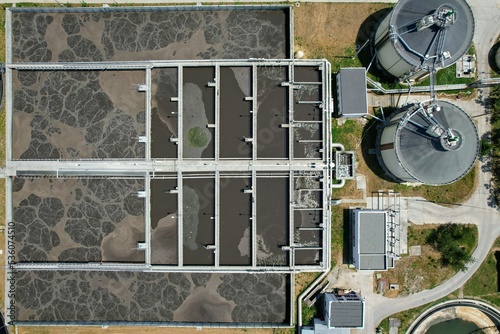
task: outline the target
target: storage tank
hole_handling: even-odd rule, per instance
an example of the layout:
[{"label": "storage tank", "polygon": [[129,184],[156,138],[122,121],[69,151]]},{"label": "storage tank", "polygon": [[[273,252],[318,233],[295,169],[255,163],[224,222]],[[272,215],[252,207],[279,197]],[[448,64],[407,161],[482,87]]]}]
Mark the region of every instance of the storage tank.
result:
[{"label": "storage tank", "polygon": [[375,34],[373,42],[379,65],[389,73],[402,81],[409,80],[417,80],[428,74],[432,68],[438,69],[446,67],[454,63],[467,52],[472,42],[474,31],[474,19],[472,10],[465,0],[400,0],[380,24]]},{"label": "storage tank", "polygon": [[412,104],[407,106],[390,120],[383,129],[380,140],[380,154],[383,164],[398,182],[422,183],[429,185],[442,185],[455,182],[467,174],[473,166],[478,156],[480,144],[476,128],[471,118],[459,107],[449,102],[437,100],[431,104]]},{"label": "storage tank", "polygon": [[497,49],[495,56],[496,71],[499,71],[500,73],[500,45]]}]

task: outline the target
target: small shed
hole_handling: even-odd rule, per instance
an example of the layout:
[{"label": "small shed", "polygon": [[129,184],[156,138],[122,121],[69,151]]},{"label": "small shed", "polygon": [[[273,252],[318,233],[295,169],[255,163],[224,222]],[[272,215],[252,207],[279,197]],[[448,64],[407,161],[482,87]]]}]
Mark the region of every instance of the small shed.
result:
[{"label": "small shed", "polygon": [[334,293],[325,293],[325,320],[327,320],[328,326],[329,329],[338,328],[364,328],[364,301],[361,296],[354,291],[342,292],[335,291]]}]

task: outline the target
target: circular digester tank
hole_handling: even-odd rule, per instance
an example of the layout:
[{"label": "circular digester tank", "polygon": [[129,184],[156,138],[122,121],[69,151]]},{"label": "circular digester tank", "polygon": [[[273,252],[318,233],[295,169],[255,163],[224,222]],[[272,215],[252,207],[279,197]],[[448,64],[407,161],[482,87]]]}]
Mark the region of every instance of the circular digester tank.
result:
[{"label": "circular digester tank", "polygon": [[498,48],[495,55],[495,62],[497,70],[500,69],[500,47],[498,47]]},{"label": "circular digester tank", "polygon": [[467,52],[472,42],[474,31],[474,19],[472,10],[465,0],[400,0],[380,24],[375,34],[373,42],[379,65],[389,73],[402,81],[409,80],[417,80],[428,74],[433,69],[444,68],[454,63]]},{"label": "circular digester tank", "polygon": [[478,154],[480,145],[477,130],[472,120],[464,111],[454,104],[444,101],[436,101],[431,104],[414,104],[406,106],[403,111],[393,116],[383,129],[380,139],[380,153],[383,163],[389,172],[400,182],[421,183],[431,185],[442,185],[455,182],[467,174],[474,165]]}]

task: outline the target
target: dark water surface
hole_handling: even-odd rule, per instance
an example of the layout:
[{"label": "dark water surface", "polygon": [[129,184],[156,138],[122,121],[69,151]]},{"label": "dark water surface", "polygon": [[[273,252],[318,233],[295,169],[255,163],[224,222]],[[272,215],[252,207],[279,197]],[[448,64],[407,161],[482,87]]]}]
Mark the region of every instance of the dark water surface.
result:
[{"label": "dark water surface", "polygon": [[448,320],[448,321],[441,322],[430,327],[426,334],[468,334],[479,328],[474,323],[468,322],[457,318],[457,319]]}]

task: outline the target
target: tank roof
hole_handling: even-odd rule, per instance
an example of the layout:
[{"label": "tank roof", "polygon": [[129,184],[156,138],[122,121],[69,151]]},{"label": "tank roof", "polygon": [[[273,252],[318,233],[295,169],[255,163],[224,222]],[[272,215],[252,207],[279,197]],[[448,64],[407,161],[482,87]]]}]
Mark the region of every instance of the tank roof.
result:
[{"label": "tank roof", "polygon": [[422,183],[434,185],[448,184],[456,181],[468,173],[473,166],[478,155],[479,145],[479,137],[475,126],[471,118],[459,107],[446,101],[437,101],[429,106],[412,105],[406,110],[407,114],[401,118],[396,134],[395,143],[396,154],[403,168],[413,177]]},{"label": "tank roof", "polygon": [[474,17],[471,9],[465,0],[400,0],[393,9],[390,20],[390,31],[395,34],[393,39],[395,48],[402,58],[413,65],[439,69],[451,65],[467,52],[473,38],[474,30]]}]

